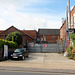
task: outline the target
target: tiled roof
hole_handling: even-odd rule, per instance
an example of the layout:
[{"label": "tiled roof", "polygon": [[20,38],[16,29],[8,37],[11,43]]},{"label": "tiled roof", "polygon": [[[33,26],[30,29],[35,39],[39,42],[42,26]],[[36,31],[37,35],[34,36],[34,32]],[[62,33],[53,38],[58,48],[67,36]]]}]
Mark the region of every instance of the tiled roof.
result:
[{"label": "tiled roof", "polygon": [[5,30],[0,30],[0,34],[1,33]]},{"label": "tiled roof", "polygon": [[34,38],[36,38],[36,35],[37,31],[35,30],[21,30],[22,32],[31,36]]},{"label": "tiled roof", "polygon": [[39,29],[38,31],[38,35],[60,35],[60,29]]},{"label": "tiled roof", "polygon": [[35,39],[33,37],[27,34],[13,26],[10,27],[2,32],[1,31],[0,35],[9,34],[11,32],[18,31],[22,33],[22,34],[27,36],[33,39]]}]

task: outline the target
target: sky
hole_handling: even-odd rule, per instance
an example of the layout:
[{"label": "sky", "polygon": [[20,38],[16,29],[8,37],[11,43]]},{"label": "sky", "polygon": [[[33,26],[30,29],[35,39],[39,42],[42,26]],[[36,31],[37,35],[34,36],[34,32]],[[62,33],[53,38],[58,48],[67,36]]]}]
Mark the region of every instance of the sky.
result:
[{"label": "sky", "polygon": [[[59,29],[61,27],[62,23],[62,18],[66,18],[66,11],[67,1],[69,0],[0,0],[0,30],[5,30],[13,25],[14,26],[19,29],[22,30],[38,30],[39,28],[43,28],[48,29],[46,28],[51,29]],[[70,0],[70,4],[71,10],[72,8],[75,4],[75,0]]]}]

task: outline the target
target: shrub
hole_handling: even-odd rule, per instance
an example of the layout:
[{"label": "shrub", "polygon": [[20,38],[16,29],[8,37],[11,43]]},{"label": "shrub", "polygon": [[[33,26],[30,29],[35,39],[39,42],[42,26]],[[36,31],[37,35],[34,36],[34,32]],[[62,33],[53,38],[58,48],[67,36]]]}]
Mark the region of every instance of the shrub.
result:
[{"label": "shrub", "polygon": [[3,45],[8,45],[9,48],[17,48],[17,43],[13,42],[14,41],[9,41],[0,39],[0,48],[3,48],[5,46]]},{"label": "shrub", "polygon": [[67,50],[67,55],[69,58],[73,58],[72,51],[73,47],[71,45]]},{"label": "shrub", "polygon": [[9,33],[5,39],[9,41],[12,41],[12,34],[14,33],[10,32],[12,33]]},{"label": "shrub", "polygon": [[73,48],[72,46],[68,48],[67,52],[68,52],[67,56],[70,58],[73,58],[75,61],[75,33],[71,33],[73,34],[70,34],[70,37],[73,43]]},{"label": "shrub", "polygon": [[71,40],[72,38],[73,46],[75,46],[75,33],[73,33],[71,34],[70,35]]},{"label": "shrub", "polygon": [[75,47],[73,47],[72,52],[72,54],[75,53]]},{"label": "shrub", "polygon": [[16,31],[17,32],[12,32],[7,35],[6,40],[15,42],[19,45],[18,46],[22,44],[22,34],[21,33]]}]

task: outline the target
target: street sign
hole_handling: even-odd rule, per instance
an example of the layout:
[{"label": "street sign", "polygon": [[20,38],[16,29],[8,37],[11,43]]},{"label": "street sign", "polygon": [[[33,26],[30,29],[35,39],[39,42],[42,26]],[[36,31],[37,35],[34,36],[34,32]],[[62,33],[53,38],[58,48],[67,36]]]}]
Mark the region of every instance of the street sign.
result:
[{"label": "street sign", "polygon": [[32,47],[34,47],[34,44],[29,45]]},{"label": "street sign", "polygon": [[48,44],[44,44],[44,47],[48,47]]}]

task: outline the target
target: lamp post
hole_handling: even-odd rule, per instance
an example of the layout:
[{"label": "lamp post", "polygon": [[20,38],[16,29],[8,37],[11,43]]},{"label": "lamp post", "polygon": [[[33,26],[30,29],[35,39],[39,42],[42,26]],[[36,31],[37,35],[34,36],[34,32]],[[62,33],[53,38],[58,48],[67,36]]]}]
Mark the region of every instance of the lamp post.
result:
[{"label": "lamp post", "polygon": [[70,45],[70,32],[71,26],[71,22],[70,9],[70,0],[68,0],[68,4],[67,11],[67,17],[68,15],[67,20],[67,29],[68,27],[67,31],[68,29],[67,35],[67,39],[69,42],[69,47]]}]

